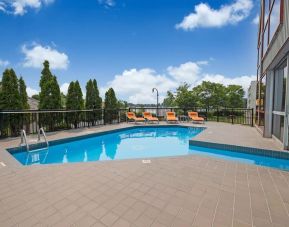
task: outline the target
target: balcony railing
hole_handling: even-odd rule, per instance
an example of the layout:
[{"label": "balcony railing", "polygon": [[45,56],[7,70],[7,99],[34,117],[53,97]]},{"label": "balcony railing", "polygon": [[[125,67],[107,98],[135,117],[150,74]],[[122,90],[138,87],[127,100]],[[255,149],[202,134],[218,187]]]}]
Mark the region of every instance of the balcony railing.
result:
[{"label": "balcony railing", "polygon": [[122,122],[126,122],[126,112],[131,111],[135,112],[137,116],[141,116],[144,111],[150,112],[161,120],[165,120],[166,111],[174,111],[177,116],[187,116],[188,111],[197,111],[200,116],[204,117],[206,121],[226,122],[234,124],[240,124],[253,126],[254,122],[253,113],[253,109],[220,108],[216,108],[212,109],[195,107],[184,108],[174,107],[158,107],[160,108],[152,107],[131,107],[124,109],[103,109],[81,110],[28,110],[18,111],[0,110],[0,138],[19,136],[21,128],[25,130],[27,134],[36,134],[39,128],[43,127],[47,132],[51,132],[61,130],[72,129],[96,126],[110,124],[117,124]]}]

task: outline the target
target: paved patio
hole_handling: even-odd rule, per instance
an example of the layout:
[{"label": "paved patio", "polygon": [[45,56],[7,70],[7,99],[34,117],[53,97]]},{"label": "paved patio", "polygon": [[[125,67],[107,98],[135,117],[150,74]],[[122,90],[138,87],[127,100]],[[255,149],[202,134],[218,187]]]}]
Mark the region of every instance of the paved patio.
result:
[{"label": "paved patio", "polygon": [[[143,164],[141,160],[108,161],[72,164],[32,166],[25,167],[21,166],[6,152],[5,148],[18,145],[20,139],[0,140],[0,162],[7,166],[0,165],[0,226],[114,226],[118,227],[131,226],[174,226],[178,227],[193,226],[203,227],[208,226],[288,226],[289,220],[289,172],[251,165],[242,164],[225,160],[191,155],[176,157],[151,159],[151,164]],[[262,138],[255,128],[244,126],[208,122],[206,130],[195,139],[206,140],[213,142],[220,142],[225,138],[227,143],[252,146],[273,149],[279,149],[279,145],[272,140]],[[49,140],[123,127],[131,127],[125,124],[69,131],[49,134]],[[217,131],[222,134],[216,136]]]}]

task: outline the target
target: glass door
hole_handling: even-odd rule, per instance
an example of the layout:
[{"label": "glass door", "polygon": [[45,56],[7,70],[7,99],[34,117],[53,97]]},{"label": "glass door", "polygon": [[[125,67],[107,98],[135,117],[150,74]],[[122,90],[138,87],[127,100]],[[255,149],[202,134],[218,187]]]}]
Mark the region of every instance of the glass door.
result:
[{"label": "glass door", "polygon": [[274,88],[273,115],[273,135],[277,138],[283,143],[284,139],[284,132],[285,118],[286,98],[287,76],[287,61],[286,61],[279,67],[275,70],[274,79]]}]

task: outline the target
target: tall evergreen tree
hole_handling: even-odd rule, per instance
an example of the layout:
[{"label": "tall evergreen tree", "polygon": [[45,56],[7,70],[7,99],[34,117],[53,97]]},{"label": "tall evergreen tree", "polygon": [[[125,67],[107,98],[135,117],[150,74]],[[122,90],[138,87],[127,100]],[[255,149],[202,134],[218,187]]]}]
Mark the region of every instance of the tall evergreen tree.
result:
[{"label": "tall evergreen tree", "polygon": [[95,99],[94,95],[93,84],[91,79],[87,82],[86,87],[86,98],[85,105],[86,109],[93,109],[94,107],[94,99]]},{"label": "tall evergreen tree", "polygon": [[77,110],[82,110],[84,107],[84,103],[82,91],[78,80],[77,80],[74,85],[75,92],[75,96],[76,106]]},{"label": "tall evergreen tree", "polygon": [[99,95],[99,92],[96,80],[95,79],[93,80],[90,79],[87,83],[86,88],[86,100],[85,105],[86,109],[94,109],[94,111],[90,113],[87,113],[87,120],[88,120],[90,125],[95,125],[95,121],[97,121],[101,120],[102,116],[102,111],[100,110],[102,107],[102,99]]},{"label": "tall evergreen tree", "polygon": [[100,109],[102,106],[102,100],[100,96],[99,97],[99,92],[96,80],[94,78],[93,82],[91,79],[87,82],[86,89],[86,100],[85,105],[86,109]]},{"label": "tall evergreen tree", "polygon": [[[17,77],[13,69],[6,69],[3,74],[1,86],[0,105],[0,109],[13,110],[19,110],[22,108],[21,104]],[[20,125],[21,119],[19,115],[14,114],[10,114],[5,117],[5,119],[1,119],[0,124],[1,122],[0,127],[1,135],[6,135],[10,134],[14,136],[18,135],[20,130],[22,126]]]},{"label": "tall evergreen tree", "polygon": [[49,63],[50,62],[46,61],[43,63],[44,67],[41,73],[42,75],[40,81],[40,86],[41,90],[39,96],[40,103],[39,104],[39,108],[42,109],[60,109],[61,107],[61,98],[60,89],[57,80],[56,76],[53,76],[49,68]]},{"label": "tall evergreen tree", "polygon": [[19,80],[19,91],[21,106],[22,109],[29,109],[28,98],[28,96],[26,90],[26,85],[22,77],[20,77]]},{"label": "tall evergreen tree", "polygon": [[105,117],[105,122],[109,122],[111,123],[117,118],[118,112],[117,110],[118,106],[118,101],[117,99],[114,91],[113,88],[109,88],[107,92],[105,94],[105,110],[106,108]]},{"label": "tall evergreen tree", "polygon": [[21,104],[17,77],[13,69],[6,69],[3,74],[2,81],[1,92],[0,109],[18,110],[21,109]]},{"label": "tall evergreen tree", "polygon": [[[79,110],[83,109],[84,105],[83,96],[80,85],[78,81],[74,82],[72,81],[69,86],[67,95],[66,100],[66,109],[71,110]],[[78,123],[80,122],[82,117],[82,113],[80,112],[73,112],[68,114],[68,118],[67,120],[69,124],[73,124],[75,129],[76,128],[77,128]]]},{"label": "tall evergreen tree", "polygon": [[118,102],[114,91],[113,88],[109,88],[109,89],[105,94],[105,104],[104,104],[106,109],[110,109],[117,108],[118,106]]},{"label": "tall evergreen tree", "polygon": [[74,102],[74,95],[75,97],[74,90],[75,92],[74,86],[74,82],[72,81],[69,85],[66,97],[66,109],[71,110],[75,109]]},{"label": "tall evergreen tree", "polygon": [[[43,63],[44,67],[41,73],[42,75],[40,81],[40,86],[41,90],[39,94],[39,109],[51,109],[49,110],[61,109],[61,95],[59,86],[57,80],[56,76],[52,75],[52,74],[49,68],[49,63],[50,62],[46,61]],[[60,115],[56,115],[52,118],[52,114],[43,114],[39,116],[40,120],[40,125],[46,127],[46,129],[50,130],[54,130],[57,124],[57,123],[61,122],[61,117]]]},{"label": "tall evergreen tree", "polygon": [[71,110],[79,110],[83,109],[84,105],[83,96],[80,85],[78,81],[74,82],[72,81],[69,86],[68,88],[68,92],[66,98],[66,109]]},{"label": "tall evergreen tree", "polygon": [[93,86],[95,95],[95,108],[98,109],[102,108],[102,97],[101,99],[98,87],[97,82],[94,78],[93,82]]}]

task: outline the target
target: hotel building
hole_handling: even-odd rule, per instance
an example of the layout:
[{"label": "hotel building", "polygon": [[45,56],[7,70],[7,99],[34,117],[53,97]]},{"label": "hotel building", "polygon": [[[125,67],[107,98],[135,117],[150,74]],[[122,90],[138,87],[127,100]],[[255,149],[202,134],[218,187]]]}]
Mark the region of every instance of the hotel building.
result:
[{"label": "hotel building", "polygon": [[288,128],[289,106],[289,78],[288,74],[289,56],[289,0],[261,0],[261,4],[259,24],[258,41],[257,50],[258,48],[257,77],[257,83],[256,116],[256,125],[264,137],[272,137],[279,141],[281,146],[288,150]]}]

